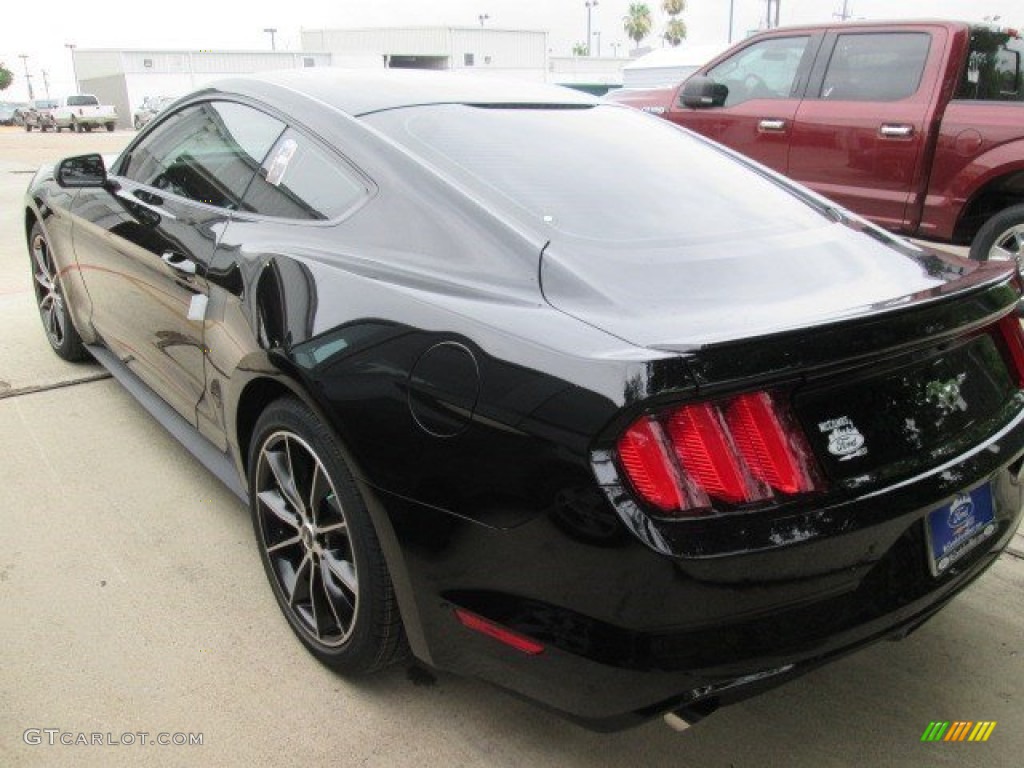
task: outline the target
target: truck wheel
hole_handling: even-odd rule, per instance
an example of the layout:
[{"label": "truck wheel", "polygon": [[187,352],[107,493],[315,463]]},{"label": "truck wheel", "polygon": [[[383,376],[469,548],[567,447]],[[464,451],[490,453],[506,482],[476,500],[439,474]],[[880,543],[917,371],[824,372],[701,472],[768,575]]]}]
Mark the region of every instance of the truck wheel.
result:
[{"label": "truck wheel", "polygon": [[995,260],[1005,261],[1019,260],[1024,252],[1024,205],[1016,205],[1005,209],[992,217],[980,228],[971,245],[970,258],[980,261]]},{"label": "truck wheel", "polygon": [[80,127],[74,119],[72,119],[69,127],[72,133],[80,132]]},{"label": "truck wheel", "polygon": [[105,127],[108,132],[113,132],[115,128],[115,124],[113,123],[107,123]]},{"label": "truck wheel", "polygon": [[137,115],[134,119],[134,126],[135,130],[139,131],[143,127],[140,119]]},{"label": "truck wheel", "polygon": [[32,128],[32,126],[26,123],[24,127],[26,132],[31,132]]},{"label": "truck wheel", "polygon": [[55,125],[55,132],[59,134],[60,133],[62,132],[62,127],[59,125]]}]

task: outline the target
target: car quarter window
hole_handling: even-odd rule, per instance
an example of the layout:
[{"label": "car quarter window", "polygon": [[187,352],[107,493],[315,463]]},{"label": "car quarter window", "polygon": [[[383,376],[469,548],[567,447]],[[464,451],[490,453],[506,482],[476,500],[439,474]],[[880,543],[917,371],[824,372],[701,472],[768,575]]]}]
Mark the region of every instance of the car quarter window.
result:
[{"label": "car quarter window", "polygon": [[253,108],[233,102],[202,102],[181,110],[162,123],[133,149],[123,173],[127,178],[192,200],[233,210],[242,208],[242,198],[261,163],[285,128],[283,123]]},{"label": "car quarter window", "polygon": [[963,100],[1024,102],[1024,75],[1021,68],[1021,60],[1024,53],[1024,40],[1011,34],[1008,30],[979,27],[971,30],[970,51],[959,81],[954,99]]},{"label": "car quarter window", "polygon": [[754,99],[787,99],[792,98],[800,63],[809,42],[808,35],[768,39],[745,48],[708,71],[709,76],[729,89],[724,106],[730,106]]},{"label": "car quarter window", "polygon": [[931,42],[931,35],[925,32],[842,34],[838,36],[818,96],[822,99],[834,101],[897,101],[911,96],[918,90]]},{"label": "car quarter window", "polygon": [[289,129],[279,140],[266,159],[245,195],[245,209],[264,215],[283,218],[309,220],[324,220],[338,217],[350,209],[367,194],[366,184],[338,158],[330,154],[311,140],[293,129]]}]

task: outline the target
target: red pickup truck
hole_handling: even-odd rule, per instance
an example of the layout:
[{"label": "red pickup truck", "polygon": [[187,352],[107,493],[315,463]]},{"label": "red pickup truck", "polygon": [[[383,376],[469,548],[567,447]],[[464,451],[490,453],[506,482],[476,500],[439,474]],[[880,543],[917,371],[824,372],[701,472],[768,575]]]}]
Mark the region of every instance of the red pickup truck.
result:
[{"label": "red pickup truck", "polygon": [[725,51],[677,87],[643,90],[622,90],[608,98],[652,112],[724,144],[800,182],[849,209],[893,231],[922,238],[970,245],[972,258],[1014,258],[1024,247],[1024,41],[1016,31],[991,26],[941,21],[863,22],[775,29],[752,37]]}]

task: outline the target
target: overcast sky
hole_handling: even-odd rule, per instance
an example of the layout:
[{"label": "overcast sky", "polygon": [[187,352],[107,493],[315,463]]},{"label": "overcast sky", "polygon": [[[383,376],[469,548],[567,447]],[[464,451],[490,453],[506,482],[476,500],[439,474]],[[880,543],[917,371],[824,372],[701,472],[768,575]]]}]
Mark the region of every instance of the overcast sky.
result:
[{"label": "overcast sky", "polygon": [[[549,30],[549,45],[554,55],[568,55],[573,43],[585,39],[587,12],[584,0],[435,0],[431,3],[408,0],[289,0],[285,2],[233,4],[206,0],[174,0],[168,3],[148,3],[143,0],[48,0],[29,2],[9,0],[0,27],[0,61],[17,74],[14,85],[0,93],[0,100],[27,99],[21,54],[27,54],[37,97],[43,96],[42,69],[47,71],[52,97],[65,95],[73,86],[68,42],[83,47],[233,49],[269,48],[269,36],[261,30],[276,26],[278,49],[298,50],[301,28],[421,25],[477,25],[480,14],[488,14],[487,26]],[[944,18],[979,20],[986,16],[1001,15],[1000,24],[1024,28],[1023,0],[846,0],[853,18]],[[691,0],[683,17],[689,28],[689,43],[726,43],[730,0]],[[627,40],[621,26],[630,0],[600,0],[592,12],[593,30],[601,32],[601,53],[610,55],[616,42],[625,53]],[[781,24],[829,21],[842,8],[843,0],[781,0]],[[757,28],[764,15],[765,0],[735,0],[735,37]],[[665,25],[660,0],[647,0],[654,13],[656,31]],[[645,44],[659,45],[653,35]]]}]

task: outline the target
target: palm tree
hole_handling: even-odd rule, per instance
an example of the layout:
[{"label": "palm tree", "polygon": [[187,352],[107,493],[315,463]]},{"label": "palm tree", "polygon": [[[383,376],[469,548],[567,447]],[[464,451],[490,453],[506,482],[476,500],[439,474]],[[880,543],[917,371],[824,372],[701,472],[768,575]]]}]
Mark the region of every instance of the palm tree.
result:
[{"label": "palm tree", "polygon": [[650,34],[652,27],[652,20],[650,8],[646,3],[631,3],[627,14],[623,19],[624,30],[628,37],[638,46],[642,40]]},{"label": "palm tree", "polygon": [[664,40],[674,47],[679,45],[686,37],[687,33],[687,27],[684,21],[678,17],[685,11],[687,5],[686,0],[662,0],[662,8],[669,17],[663,36]]},{"label": "palm tree", "polygon": [[573,45],[572,50],[572,55],[578,57],[583,57],[589,55],[589,49],[584,43],[578,42]]},{"label": "palm tree", "polygon": [[663,35],[664,40],[674,47],[680,45],[687,35],[687,25],[682,19],[672,18],[667,22],[665,31]]}]

